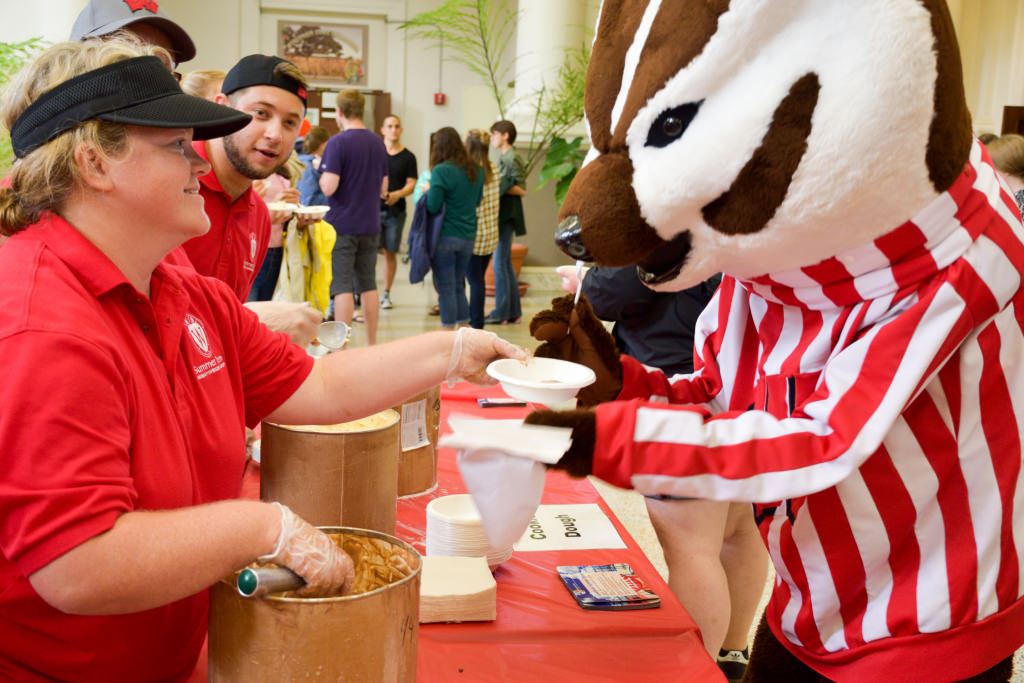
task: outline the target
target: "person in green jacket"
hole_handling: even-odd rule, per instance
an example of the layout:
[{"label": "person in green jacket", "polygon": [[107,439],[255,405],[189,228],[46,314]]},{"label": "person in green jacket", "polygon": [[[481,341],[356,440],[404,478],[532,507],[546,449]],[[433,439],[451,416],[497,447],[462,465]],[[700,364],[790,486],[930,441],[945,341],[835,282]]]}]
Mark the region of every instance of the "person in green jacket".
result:
[{"label": "person in green jacket", "polygon": [[431,178],[427,196],[427,208],[430,213],[438,213],[443,206],[445,211],[440,238],[431,265],[438,294],[442,327],[449,328],[469,323],[469,305],[466,293],[466,276],[474,245],[477,227],[477,207],[481,201],[484,176],[484,170],[471,161],[458,133],[454,128],[444,127],[434,134],[430,157]]}]

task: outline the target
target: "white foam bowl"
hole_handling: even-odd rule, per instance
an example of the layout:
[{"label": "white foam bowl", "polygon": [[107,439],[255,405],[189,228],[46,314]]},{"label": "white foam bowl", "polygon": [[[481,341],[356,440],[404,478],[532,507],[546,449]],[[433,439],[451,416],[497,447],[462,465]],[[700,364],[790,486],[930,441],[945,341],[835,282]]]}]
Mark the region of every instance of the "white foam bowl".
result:
[{"label": "white foam bowl", "polygon": [[426,509],[427,515],[443,520],[448,523],[478,525],[482,522],[480,516],[470,494],[453,494],[436,498],[428,503]]},{"label": "white foam bowl", "polygon": [[281,201],[273,201],[266,204],[269,211],[274,212],[294,212],[299,208],[297,204]]},{"label": "white foam bowl", "polygon": [[315,205],[313,206],[299,206],[295,211],[296,214],[300,216],[317,220],[323,219],[327,214],[329,210],[329,206],[323,205]]},{"label": "white foam bowl", "polygon": [[525,401],[547,405],[565,402],[575,397],[579,390],[596,382],[596,374],[589,368],[580,364],[551,358],[533,357],[526,364],[514,359],[502,359],[492,362],[487,368],[487,373],[493,378],[499,381],[504,391],[510,396]]},{"label": "white foam bowl", "polygon": [[426,545],[426,555],[486,557],[489,566],[493,569],[509,559],[513,553],[512,546],[504,548],[494,548],[490,546],[482,526],[481,518],[470,494],[453,494],[434,499],[427,504]]}]

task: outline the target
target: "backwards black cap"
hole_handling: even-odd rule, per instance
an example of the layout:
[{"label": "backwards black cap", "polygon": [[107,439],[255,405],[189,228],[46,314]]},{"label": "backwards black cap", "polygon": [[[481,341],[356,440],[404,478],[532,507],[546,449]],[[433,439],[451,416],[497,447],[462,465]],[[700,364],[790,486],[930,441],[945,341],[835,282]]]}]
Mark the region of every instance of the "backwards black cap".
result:
[{"label": "backwards black cap", "polygon": [[307,101],[307,89],[300,81],[274,70],[282,63],[292,63],[279,57],[259,54],[253,54],[243,58],[227,73],[221,88],[222,93],[227,95],[244,88],[262,85],[274,86],[295,94],[305,106]]},{"label": "backwards black cap", "polygon": [[21,158],[33,150],[86,121],[94,119],[126,124],[164,128],[192,128],[195,140],[205,140],[230,134],[246,126],[251,119],[249,115],[231,108],[184,94],[176,80],[157,56],[145,56],[119,61],[69,79],[43,94],[18,117],[11,129],[12,147],[16,157]]}]

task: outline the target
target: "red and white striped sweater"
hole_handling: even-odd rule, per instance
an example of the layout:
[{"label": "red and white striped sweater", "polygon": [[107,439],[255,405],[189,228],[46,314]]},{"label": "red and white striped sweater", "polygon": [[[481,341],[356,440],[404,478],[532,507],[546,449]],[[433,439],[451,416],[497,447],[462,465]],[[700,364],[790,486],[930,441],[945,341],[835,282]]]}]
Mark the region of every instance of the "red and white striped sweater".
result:
[{"label": "red and white striped sweater", "polygon": [[1003,190],[982,147],[976,144],[959,180],[910,221],[864,247],[809,268],[742,282],[727,277],[697,326],[694,374],[668,378],[625,357],[621,400],[598,406],[594,474],[610,482],[646,493],[753,502],[755,517],[778,574],[767,617],[774,634],[808,665],[839,681],[955,680],[981,671],[1009,655],[1024,639],[1024,487],[1020,433],[1024,424],[1024,231],[1012,196]]}]

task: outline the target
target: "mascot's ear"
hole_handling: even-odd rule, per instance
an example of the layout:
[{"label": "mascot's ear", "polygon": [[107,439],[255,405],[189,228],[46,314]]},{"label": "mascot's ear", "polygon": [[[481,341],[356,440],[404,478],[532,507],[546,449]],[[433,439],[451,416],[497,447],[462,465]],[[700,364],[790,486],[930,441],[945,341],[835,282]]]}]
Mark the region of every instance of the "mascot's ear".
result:
[{"label": "mascot's ear", "polygon": [[937,58],[937,74],[934,99],[934,115],[930,129],[926,161],[932,183],[938,193],[946,191],[961,172],[968,159],[973,139],[970,116],[966,103],[961,62],[952,20],[945,0],[920,0],[930,14]]}]

